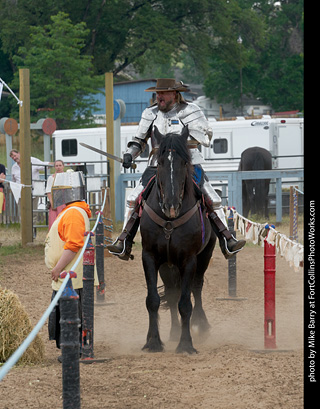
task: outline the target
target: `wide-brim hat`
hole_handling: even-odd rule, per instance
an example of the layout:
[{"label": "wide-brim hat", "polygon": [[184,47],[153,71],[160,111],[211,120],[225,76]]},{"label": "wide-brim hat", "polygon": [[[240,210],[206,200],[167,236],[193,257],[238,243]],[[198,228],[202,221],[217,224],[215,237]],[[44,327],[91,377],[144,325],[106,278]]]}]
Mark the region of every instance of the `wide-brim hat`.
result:
[{"label": "wide-brim hat", "polygon": [[175,79],[165,78],[158,78],[157,81],[156,86],[155,86],[145,89],[145,91],[150,92],[160,92],[173,91],[186,92],[190,91],[187,84],[185,84],[181,81],[176,81]]}]

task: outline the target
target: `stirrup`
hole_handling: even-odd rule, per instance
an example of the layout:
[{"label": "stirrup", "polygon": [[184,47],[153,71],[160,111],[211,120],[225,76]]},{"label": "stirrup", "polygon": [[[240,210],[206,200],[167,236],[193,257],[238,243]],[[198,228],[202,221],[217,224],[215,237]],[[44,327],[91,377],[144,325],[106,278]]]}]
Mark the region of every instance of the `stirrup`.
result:
[{"label": "stirrup", "polygon": [[[244,240],[244,244],[239,248],[233,251],[229,250],[228,246],[228,242],[226,238],[227,237],[222,237],[223,245],[224,243],[223,247],[221,246],[222,253],[223,253],[225,258],[228,259],[232,258],[234,256],[240,251],[241,251],[246,243]],[[232,235],[231,234],[231,238],[232,238],[237,242],[239,241]]]},{"label": "stirrup", "polygon": [[109,253],[119,257],[121,259],[125,261],[129,260],[130,259],[134,260],[134,256],[132,255],[131,254],[132,245],[127,245],[126,240],[128,239],[124,239],[123,242],[123,248],[122,252],[118,253],[120,252],[111,251],[108,247],[110,247],[114,245],[119,239],[117,238],[115,242],[108,246],[106,246],[108,249]]}]

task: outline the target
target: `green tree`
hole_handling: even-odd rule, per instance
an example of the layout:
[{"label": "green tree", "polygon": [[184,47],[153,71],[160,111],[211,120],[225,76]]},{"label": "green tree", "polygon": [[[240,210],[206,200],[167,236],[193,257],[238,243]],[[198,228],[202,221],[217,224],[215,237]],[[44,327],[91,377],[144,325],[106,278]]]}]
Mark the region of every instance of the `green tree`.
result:
[{"label": "green tree", "polygon": [[[8,59],[12,74],[17,70],[15,56],[20,46],[30,50],[34,27],[45,27],[51,24],[50,16],[55,16],[60,10],[68,14],[74,26],[84,22],[87,29],[80,52],[81,56],[91,56],[95,74],[103,74],[108,71],[112,71],[115,77],[122,74],[124,69],[133,66],[140,75],[172,75],[172,71],[177,65],[183,69],[184,80],[189,81],[205,80],[205,88],[208,96],[240,104],[239,74],[241,69],[243,80],[243,93],[249,96],[260,97],[266,103],[272,104],[275,109],[299,109],[302,104],[303,60],[302,44],[303,32],[303,0],[263,0],[258,2],[253,0],[101,0],[54,0],[0,0],[0,44],[4,57]],[[239,34],[243,40],[241,48],[237,42]]]},{"label": "green tree", "polygon": [[[237,32],[230,30],[230,43],[222,49],[218,46],[216,54],[210,58],[208,74],[204,83],[206,95],[212,98],[217,98],[218,102],[231,102],[236,106],[240,106],[240,69],[242,74],[243,93],[248,96],[262,99],[264,103],[269,104],[277,111],[292,110],[297,109],[303,111],[303,0],[268,1],[256,2],[252,0],[242,0],[237,3],[240,8],[238,16],[242,21],[246,21],[245,26],[237,25],[242,29],[239,33],[243,40],[241,46],[236,42]],[[258,27],[250,26],[248,16],[252,18],[252,24],[256,18]],[[263,29],[257,37],[252,33],[257,33],[257,29]],[[252,17],[252,11],[256,17]],[[231,21],[229,27],[233,27]],[[258,40],[253,42],[254,37]]]},{"label": "green tree", "polygon": [[[54,117],[60,129],[71,125],[80,127],[88,125],[91,121],[93,109],[95,105],[94,99],[91,95],[95,93],[98,85],[97,78],[93,76],[92,57],[80,54],[85,45],[85,39],[88,33],[85,23],[72,24],[66,13],[61,12],[51,17],[52,23],[43,27],[39,26],[31,28],[30,43],[28,47],[20,47],[17,55],[13,57],[13,61],[20,67],[26,67],[30,69],[31,117],[35,121],[39,116],[43,117],[43,111],[47,111],[47,116]],[[18,81],[18,72],[15,76],[15,85]]]},{"label": "green tree", "polygon": [[265,49],[258,55],[257,62],[261,68],[260,89],[260,94],[263,99],[272,105],[276,111],[299,110],[304,110],[303,92],[304,64],[303,39],[303,0],[289,0],[278,2],[280,4],[267,14],[269,31],[268,40]]}]

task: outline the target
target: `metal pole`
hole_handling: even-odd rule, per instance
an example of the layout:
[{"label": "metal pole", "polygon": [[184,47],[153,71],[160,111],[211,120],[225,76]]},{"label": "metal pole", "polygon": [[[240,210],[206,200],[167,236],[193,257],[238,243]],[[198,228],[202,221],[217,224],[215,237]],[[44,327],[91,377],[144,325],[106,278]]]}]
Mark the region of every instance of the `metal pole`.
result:
[{"label": "metal pole", "polygon": [[[80,352],[79,335],[80,320],[78,314],[78,301],[79,297],[73,288],[71,278],[76,278],[76,273],[70,271],[70,277],[60,299],[60,313],[62,362],[62,375],[63,397],[63,409],[80,409],[80,379],[79,356]],[[59,277],[63,278],[68,274],[64,271]]]},{"label": "metal pole", "polygon": [[90,232],[86,232],[85,235],[90,234],[91,237],[89,238],[83,257],[83,289],[82,312],[82,359],[86,359],[93,358],[93,336],[94,314],[94,267],[95,249],[92,243],[91,238],[95,233]]},{"label": "metal pole", "polygon": [[96,242],[95,246],[96,250],[96,265],[99,283],[96,291],[97,301],[102,302],[105,300],[105,292],[104,269],[104,225],[102,217],[101,212],[99,212],[99,219],[96,230]]},{"label": "metal pole", "polygon": [[[233,257],[228,260],[228,280],[229,296],[232,297],[236,297],[237,295],[237,282],[236,255],[233,256]],[[230,213],[228,219],[228,228],[231,234],[236,238],[236,233],[234,230],[233,209],[235,208],[228,208],[230,209]]]},{"label": "metal pole", "polygon": [[[275,265],[276,261],[276,252],[275,245],[271,244],[267,242],[267,238],[265,238],[264,243],[264,307],[265,311],[264,324],[264,332],[265,336],[264,343],[266,349],[276,349],[276,333],[275,300],[275,275],[276,269]],[[265,229],[269,229],[268,224]],[[273,225],[271,227],[275,228]]]},{"label": "metal pole", "polygon": [[[241,298],[237,297],[237,279],[236,258],[236,254],[234,256],[228,259],[228,297],[218,297],[217,300],[226,301],[242,301],[247,299],[245,298]],[[235,207],[227,207],[230,212],[228,219],[228,228],[231,234],[236,238],[236,233],[234,230],[234,215]]]}]

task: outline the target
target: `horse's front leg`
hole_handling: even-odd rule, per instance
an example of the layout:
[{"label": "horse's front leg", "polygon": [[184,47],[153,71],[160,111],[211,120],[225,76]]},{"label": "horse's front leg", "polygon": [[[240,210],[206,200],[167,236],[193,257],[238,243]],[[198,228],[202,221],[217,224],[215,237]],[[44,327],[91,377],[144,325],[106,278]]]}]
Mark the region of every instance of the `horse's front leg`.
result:
[{"label": "horse's front leg", "polygon": [[146,299],[146,306],[148,311],[149,317],[149,327],[147,337],[147,341],[143,348],[151,352],[159,352],[163,350],[163,344],[160,338],[158,323],[158,312],[160,304],[160,298],[157,289],[157,283],[158,269],[159,267],[156,262],[154,257],[149,253],[143,250],[142,254],[142,258],[145,275],[147,286],[148,293]]},{"label": "horse's front leg", "polygon": [[192,312],[191,293],[191,282],[195,273],[196,269],[196,255],[190,260],[188,260],[182,273],[181,291],[181,295],[180,300],[178,306],[181,317],[181,338],[176,350],[177,353],[181,353],[186,352],[190,354],[197,353],[196,349],[193,346],[192,339],[190,331],[190,320]]}]

